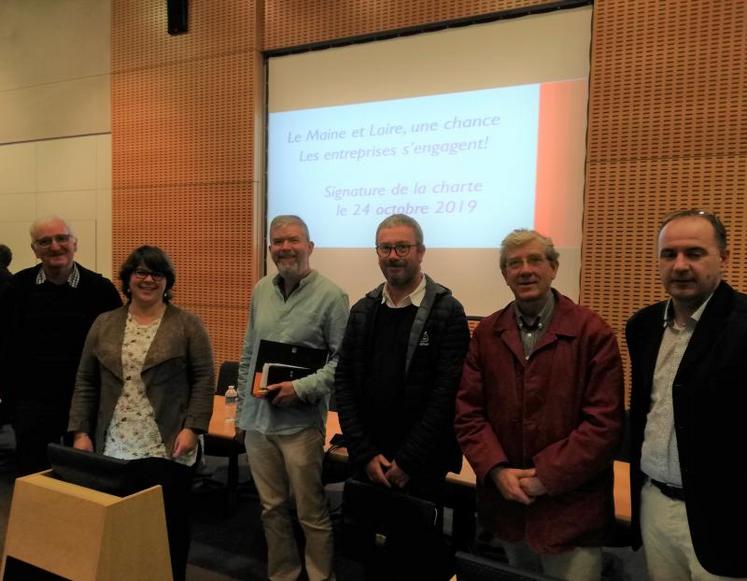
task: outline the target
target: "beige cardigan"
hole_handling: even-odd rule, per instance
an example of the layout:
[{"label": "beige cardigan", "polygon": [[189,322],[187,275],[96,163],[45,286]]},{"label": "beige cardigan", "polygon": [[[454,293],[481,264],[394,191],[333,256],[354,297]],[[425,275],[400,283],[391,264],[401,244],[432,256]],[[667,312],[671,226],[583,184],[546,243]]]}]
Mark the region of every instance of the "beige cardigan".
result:
[{"label": "beige cardigan", "polygon": [[[142,376],[146,393],[155,413],[155,418],[167,450],[171,450],[179,430],[189,428],[198,433],[207,431],[211,415],[215,381],[211,344],[204,326],[196,316],[169,304],[144,361]],[[123,387],[121,353],[128,306],[99,315],[88,334],[80,360],[70,412],[68,430],[88,433],[93,439],[96,452],[102,453],[108,427]]]}]

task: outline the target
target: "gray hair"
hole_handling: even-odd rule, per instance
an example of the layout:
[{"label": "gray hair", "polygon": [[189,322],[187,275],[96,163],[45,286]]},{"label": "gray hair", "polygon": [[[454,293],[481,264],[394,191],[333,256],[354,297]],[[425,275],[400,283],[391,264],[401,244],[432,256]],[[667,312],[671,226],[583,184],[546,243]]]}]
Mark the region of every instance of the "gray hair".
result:
[{"label": "gray hair", "polygon": [[310,242],[309,228],[302,218],[296,215],[278,215],[272,219],[269,228],[268,234],[272,232],[273,229],[282,227],[293,224],[299,225],[302,229],[306,237],[306,241]]},{"label": "gray hair", "polygon": [[52,215],[35,219],[28,230],[33,243],[35,241],[37,233],[40,227],[54,221],[58,221],[63,224],[71,236],[75,237],[75,235],[72,227],[68,221],[56,215]]},{"label": "gray hair", "polygon": [[507,263],[506,255],[508,251],[521,247],[533,241],[537,241],[541,243],[544,249],[546,259],[552,264],[558,265],[559,254],[555,248],[552,239],[541,234],[535,230],[525,229],[515,229],[504,238],[500,246],[500,267],[502,271],[506,269]]},{"label": "gray hair", "polygon": [[376,232],[376,240],[378,240],[378,234],[383,229],[399,226],[408,226],[414,230],[416,243],[422,247],[424,239],[422,229],[418,222],[413,218],[404,214],[394,214],[384,219],[378,226]]}]

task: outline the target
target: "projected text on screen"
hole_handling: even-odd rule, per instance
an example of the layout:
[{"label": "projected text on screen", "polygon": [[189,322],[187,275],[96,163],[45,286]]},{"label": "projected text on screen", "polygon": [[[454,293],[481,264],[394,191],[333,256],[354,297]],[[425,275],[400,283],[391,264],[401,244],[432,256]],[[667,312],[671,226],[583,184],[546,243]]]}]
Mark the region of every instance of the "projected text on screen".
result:
[{"label": "projected text on screen", "polygon": [[348,105],[270,113],[268,124],[268,215],[299,214],[307,221],[318,247],[371,247],[374,227],[387,215],[401,212],[416,217],[428,234],[428,247],[494,248],[504,234],[517,226],[532,227],[534,223],[540,100],[540,84],[526,85]]}]

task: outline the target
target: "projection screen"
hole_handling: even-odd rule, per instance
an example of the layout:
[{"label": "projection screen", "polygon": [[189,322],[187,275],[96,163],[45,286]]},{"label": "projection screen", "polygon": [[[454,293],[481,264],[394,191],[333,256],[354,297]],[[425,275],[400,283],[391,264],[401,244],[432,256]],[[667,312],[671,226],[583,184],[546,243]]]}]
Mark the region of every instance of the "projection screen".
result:
[{"label": "projection screen", "polygon": [[[316,246],[311,258],[313,267],[344,287],[353,302],[383,281],[374,249],[376,224],[392,213],[407,213],[423,226],[426,249],[423,270],[450,289],[463,304],[468,315],[487,315],[512,299],[498,268],[500,240],[514,228],[534,228],[552,237],[560,253],[560,269],[554,286],[574,299],[578,299],[591,21],[592,7],[583,7],[267,59],[267,220],[279,214],[299,214],[307,223]],[[275,269],[268,257],[268,271]]]}]

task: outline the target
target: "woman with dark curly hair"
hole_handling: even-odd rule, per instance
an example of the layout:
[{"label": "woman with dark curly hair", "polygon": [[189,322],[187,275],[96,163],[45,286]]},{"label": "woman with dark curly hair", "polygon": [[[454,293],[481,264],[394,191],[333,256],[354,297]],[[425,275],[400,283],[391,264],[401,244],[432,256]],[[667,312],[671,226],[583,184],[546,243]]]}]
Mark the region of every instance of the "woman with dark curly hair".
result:
[{"label": "woman with dark curly hair", "polygon": [[[196,461],[198,435],[207,431],[212,411],[214,372],[211,344],[204,326],[197,317],[171,304],[171,291],[176,279],[173,266],[168,256],[158,247],[142,246],[131,253],[122,266],[119,277],[128,302],[124,307],[99,315],[89,331],[80,361],[71,407],[68,429],[74,433],[74,447],[122,459],[153,457],[167,458],[191,467]],[[187,494],[176,494],[183,500],[175,500],[166,487],[164,491],[174,578],[183,578],[189,543],[188,521],[174,522],[175,514],[188,512],[181,502],[187,500]]]}]

